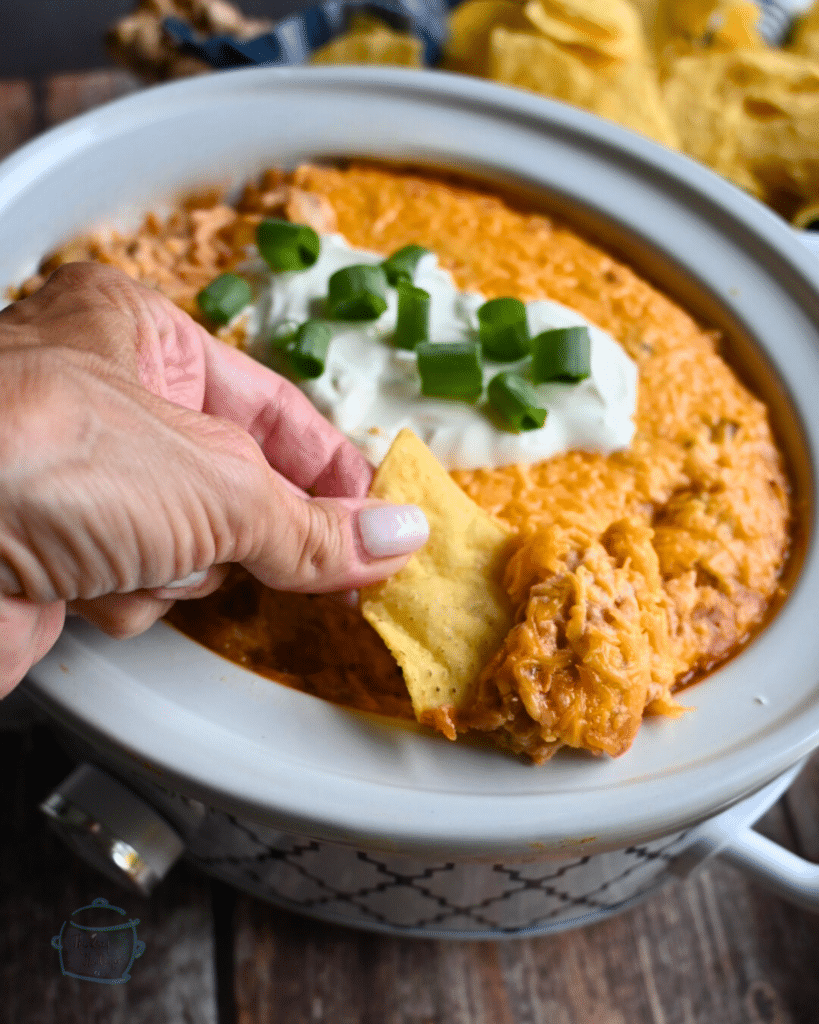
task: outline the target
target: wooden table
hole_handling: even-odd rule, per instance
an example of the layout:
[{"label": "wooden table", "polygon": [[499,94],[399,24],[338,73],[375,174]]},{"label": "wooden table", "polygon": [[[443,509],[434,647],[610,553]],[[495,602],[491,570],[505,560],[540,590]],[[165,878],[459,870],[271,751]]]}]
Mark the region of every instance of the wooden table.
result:
[{"label": "wooden table", "polygon": [[[794,909],[716,861],[687,881],[673,883],[638,907],[609,922],[547,938],[491,943],[384,938],[301,919],[239,894],[180,865],[146,901],[126,894],[75,859],[48,830],[35,807],[72,767],[43,724],[0,734],[0,1024],[395,1024],[819,1024],[819,918]],[[140,920],[138,932],[147,949],[126,985],[104,986],[62,977],[50,940],[73,910],[102,895]],[[139,86],[130,75],[108,69],[36,81],[0,81],[0,157],[49,125]],[[788,794],[760,823],[760,830],[811,860],[819,860],[819,759],[814,759]]]}]

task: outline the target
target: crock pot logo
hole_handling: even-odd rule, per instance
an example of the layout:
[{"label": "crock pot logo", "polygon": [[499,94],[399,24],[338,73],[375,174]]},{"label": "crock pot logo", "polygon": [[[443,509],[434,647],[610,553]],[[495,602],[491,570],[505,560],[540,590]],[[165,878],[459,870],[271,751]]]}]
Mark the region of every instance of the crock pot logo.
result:
[{"label": "crock pot logo", "polygon": [[122,984],[130,979],[130,970],[134,960],[144,952],[145,944],[137,938],[136,929],[140,919],[130,919],[124,922],[113,918],[114,913],[125,918],[125,911],[112,905],[101,896],[88,905],[75,910],[63,924],[59,934],[52,937],[51,944],[59,953],[61,973],[65,976],[107,984]]}]

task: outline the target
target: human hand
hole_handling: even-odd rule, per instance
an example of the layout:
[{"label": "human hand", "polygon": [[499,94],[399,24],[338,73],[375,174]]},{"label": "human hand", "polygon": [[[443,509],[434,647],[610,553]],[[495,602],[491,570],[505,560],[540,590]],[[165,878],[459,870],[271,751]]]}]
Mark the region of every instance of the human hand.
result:
[{"label": "human hand", "polygon": [[[366,498],[373,470],[354,446],[319,415],[295,385],[213,337],[164,297],[108,267],[71,263],[57,271],[40,291],[0,312],[0,662],[1,698],[58,639],[68,607],[115,637],[142,633],[179,598],[204,596],[219,587],[231,562],[238,562],[267,585],[279,590],[315,592],[356,588],[394,573],[428,537],[426,519],[415,506],[391,506]],[[205,576],[187,586],[167,586],[196,573]]]}]

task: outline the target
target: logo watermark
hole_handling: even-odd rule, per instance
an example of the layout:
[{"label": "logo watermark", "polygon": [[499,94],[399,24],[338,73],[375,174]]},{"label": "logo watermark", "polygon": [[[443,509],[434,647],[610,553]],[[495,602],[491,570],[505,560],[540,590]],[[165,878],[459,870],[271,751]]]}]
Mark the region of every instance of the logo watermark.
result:
[{"label": "logo watermark", "polygon": [[122,921],[112,920],[112,913],[126,917],[126,911],[113,905],[100,896],[86,906],[78,908],[62,926],[58,935],[52,937],[51,946],[58,950],[61,973],[65,976],[106,984],[121,984],[128,981],[133,963],[145,951],[145,943],[137,938],[136,929],[140,919]]}]

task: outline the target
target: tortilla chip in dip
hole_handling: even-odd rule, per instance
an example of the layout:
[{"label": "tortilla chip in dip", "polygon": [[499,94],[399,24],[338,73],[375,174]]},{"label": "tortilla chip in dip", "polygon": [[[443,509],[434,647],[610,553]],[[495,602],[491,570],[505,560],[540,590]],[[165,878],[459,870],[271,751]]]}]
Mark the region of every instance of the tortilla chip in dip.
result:
[{"label": "tortilla chip in dip", "polygon": [[513,531],[478,506],[455,483],[435,457],[413,432],[406,428],[399,433],[375,475],[369,496],[392,502],[416,504],[424,510],[430,525],[430,539],[400,571],[386,580],[361,590],[361,608],[364,616],[380,634],[403,671],[417,719],[436,727],[451,739],[456,739],[452,714],[465,703],[482,669],[499,648],[512,625],[511,604],[502,583]]}]

